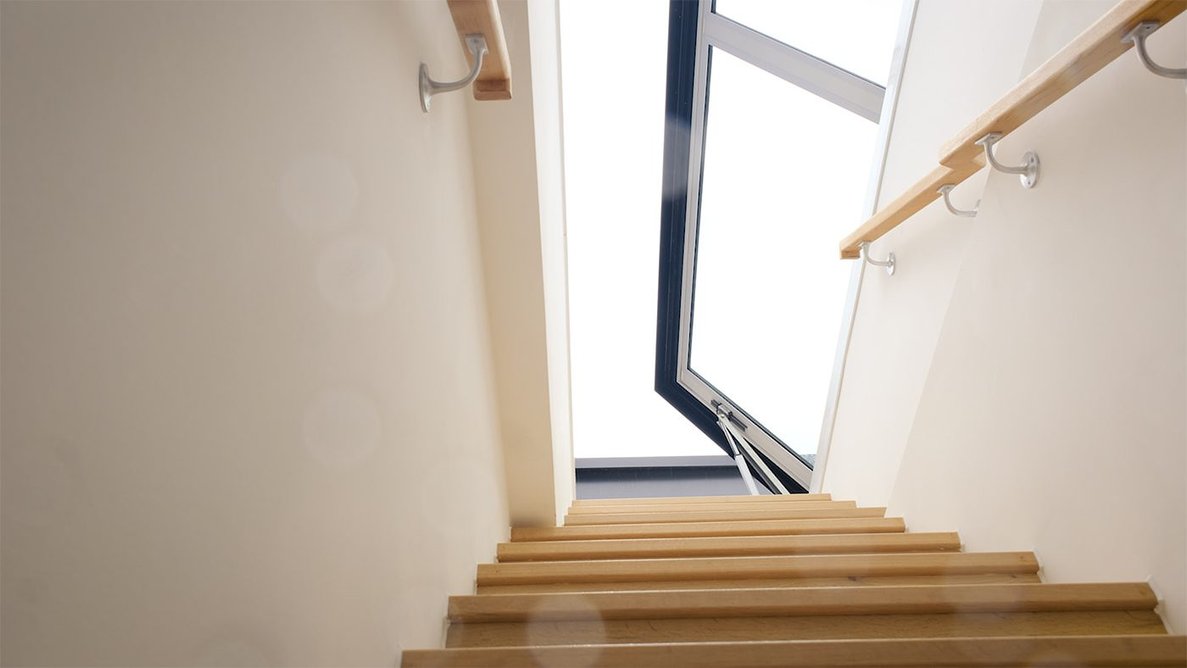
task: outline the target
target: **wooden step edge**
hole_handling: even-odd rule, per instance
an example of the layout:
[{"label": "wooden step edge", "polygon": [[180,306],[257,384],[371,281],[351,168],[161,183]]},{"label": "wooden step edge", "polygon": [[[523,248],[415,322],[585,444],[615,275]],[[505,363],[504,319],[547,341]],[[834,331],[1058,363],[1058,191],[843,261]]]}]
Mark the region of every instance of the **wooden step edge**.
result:
[{"label": "wooden step edge", "polygon": [[682,513],[659,512],[649,513],[566,514],[564,522],[564,526],[583,526],[587,525],[694,522],[795,519],[853,518],[862,517],[885,517],[886,507],[856,507],[845,505],[839,506],[743,510],[701,511]]},{"label": "wooden step edge", "polygon": [[1158,601],[1147,583],[1039,584],[935,585],[769,589],[741,589],[485,595],[451,596],[448,607],[448,618],[453,623],[544,622],[608,620],[859,615],[1086,611],[1153,610]]},{"label": "wooden step edge", "polygon": [[602,668],[791,668],[811,666],[815,668],[904,668],[945,666],[953,668],[998,666],[1004,668],[1026,667],[1183,666],[1187,661],[1187,636],[1140,636],[1104,636],[1018,637],[861,640],[720,642],[479,648],[436,650],[408,650],[403,653],[403,668],[507,668],[529,666],[598,666]]},{"label": "wooden step edge", "polygon": [[574,516],[595,515],[619,515],[664,514],[678,515],[717,511],[734,512],[779,512],[798,509],[847,508],[857,507],[856,502],[851,500],[806,500],[793,502],[737,504],[691,504],[680,506],[666,507],[644,506],[625,506],[609,508],[571,509],[568,515]]},{"label": "wooden step edge", "polygon": [[500,543],[496,552],[499,562],[585,560],[635,558],[667,558],[721,556],[750,556],[792,554],[848,554],[857,553],[958,551],[961,547],[959,535],[954,532],[921,532],[917,533],[766,536],[620,539]]},{"label": "wooden step edge", "polygon": [[540,646],[666,642],[714,642],[780,640],[812,640],[1033,636],[1070,636],[1167,635],[1162,620],[1154,611],[1095,611],[1019,612],[1010,611],[986,613],[793,616],[779,617],[731,617],[563,622],[461,623],[448,626],[445,648],[536,645]]},{"label": "wooden step edge", "polygon": [[735,578],[830,577],[964,574],[985,573],[1038,574],[1039,562],[1032,552],[963,553],[964,552],[929,552],[835,555],[793,555],[656,559],[537,561],[479,564],[477,570],[477,585],[549,583],[554,582],[583,582],[716,579]]},{"label": "wooden step edge", "polygon": [[857,504],[852,500],[839,501],[828,498],[810,497],[806,495],[798,495],[794,497],[754,497],[752,501],[739,501],[726,503],[710,501],[678,504],[656,503],[623,504],[611,505],[572,505],[569,509],[570,514],[624,513],[646,512],[689,512],[699,510],[707,510],[793,508],[809,504],[832,503]]},{"label": "wooden step edge", "polygon": [[766,588],[773,589],[812,587],[837,587],[976,584],[1041,583],[1038,574],[987,573],[981,574],[873,576],[772,578],[622,581],[560,582],[517,584],[475,585],[476,595],[536,593],[569,593],[625,591],[685,590]]},{"label": "wooden step edge", "polygon": [[656,504],[675,505],[705,503],[752,503],[756,502],[812,500],[812,501],[831,500],[831,493],[806,493],[804,494],[778,495],[732,495],[710,496],[666,497],[642,497],[599,499],[575,499],[570,507],[623,506]]},{"label": "wooden step edge", "polygon": [[760,520],[725,522],[656,523],[513,528],[511,532],[511,542],[531,542],[561,540],[664,537],[792,535],[813,534],[878,533],[901,533],[907,530],[902,517],[872,517],[868,518],[825,518],[782,520]]}]

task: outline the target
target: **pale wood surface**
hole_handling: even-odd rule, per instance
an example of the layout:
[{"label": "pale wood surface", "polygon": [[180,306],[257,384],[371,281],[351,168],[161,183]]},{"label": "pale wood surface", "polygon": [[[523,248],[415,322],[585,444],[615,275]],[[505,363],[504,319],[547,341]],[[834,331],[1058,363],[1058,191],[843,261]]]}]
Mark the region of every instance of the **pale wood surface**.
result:
[{"label": "pale wood surface", "polygon": [[940,163],[952,167],[964,166],[984,150],[974,142],[990,132],[1009,134],[1132,47],[1131,43],[1122,43],[1122,36],[1142,21],[1155,20],[1165,24],[1187,9],[1187,3],[1182,0],[1122,0],[1096,22],[1025,78],[941,148]]},{"label": "pale wood surface", "polygon": [[650,505],[677,506],[689,504],[709,503],[720,504],[745,503],[778,503],[782,502],[831,500],[831,494],[825,493],[814,494],[774,495],[737,495],[670,497],[644,497],[593,499],[578,499],[572,503],[571,510],[580,510],[588,507]]},{"label": "pale wood surface", "polygon": [[464,42],[466,35],[480,33],[486,37],[488,52],[478,77],[471,86],[475,100],[506,100],[512,98],[511,65],[498,7],[496,0],[446,0],[468,63],[472,65],[472,58]]},{"label": "pale wood surface", "polygon": [[789,501],[782,500],[767,502],[756,501],[749,503],[742,502],[726,503],[689,503],[676,505],[660,504],[641,504],[606,506],[587,506],[580,508],[571,508],[568,514],[574,516],[583,515],[652,513],[665,512],[740,511],[763,508],[767,510],[781,508],[787,509],[829,507],[823,504],[841,504],[840,507],[856,507],[855,502],[840,502],[827,500],[809,499]]},{"label": "pale wood surface", "polygon": [[537,562],[479,564],[477,572],[477,586],[559,583],[647,582],[741,579],[758,579],[924,575],[1003,574],[1036,574],[1040,567],[1032,552],[971,553],[957,552],[925,553],[907,553],[696,558]]},{"label": "pale wood surface", "polygon": [[449,598],[448,617],[453,622],[541,622],[555,621],[849,615],[1085,611],[1153,610],[1158,601],[1146,583],[1036,584],[849,587],[830,588],[692,590],[453,596]]},{"label": "pale wood surface", "polygon": [[738,643],[696,643],[593,645],[436,650],[413,650],[404,652],[404,668],[450,667],[455,668],[505,668],[531,666],[598,666],[602,668],[773,668],[811,666],[818,668],[839,667],[889,668],[998,666],[1002,667],[1045,666],[1183,666],[1187,660],[1187,639],[1181,636],[1144,635],[1140,636],[1073,637],[946,638],[874,640],[808,641],[761,641]]},{"label": "pale wood surface", "polygon": [[760,578],[750,579],[690,580],[632,582],[628,581],[572,583],[554,583],[511,585],[476,585],[476,594],[500,594],[605,591],[634,591],[688,589],[718,589],[865,586],[908,585],[976,584],[1037,583],[1041,580],[1037,574],[1008,574],[986,573],[982,574],[956,575],[857,576],[841,577],[816,577],[765,579]]},{"label": "pale wood surface", "polygon": [[717,556],[749,556],[791,554],[826,554],[943,551],[960,550],[960,538],[955,532],[895,534],[846,534],[824,535],[710,537],[558,541],[503,543],[498,546],[497,554],[499,562],[690,557]]},{"label": "pale wood surface", "polygon": [[652,516],[643,516],[626,513],[622,514],[612,513],[594,516],[584,515],[566,515],[565,527],[582,527],[591,524],[661,524],[675,522],[741,522],[755,520],[815,520],[836,519],[836,517],[885,517],[887,512],[887,508],[855,508],[848,508],[774,509],[770,511],[763,511],[756,516],[749,511],[739,510],[724,510],[702,515],[705,519],[678,516],[677,520],[659,520]]},{"label": "pale wood surface", "polygon": [[823,501],[819,502],[804,502],[794,507],[778,506],[720,510],[664,511],[624,513],[594,513],[566,514],[565,526],[575,526],[595,524],[620,524],[643,523],[731,521],[754,520],[830,518],[841,517],[881,517],[885,515],[885,508],[857,508],[854,502]]},{"label": "pale wood surface", "polygon": [[1060,635],[1123,635],[1166,634],[1161,619],[1152,611],[1103,611],[1099,612],[1024,612],[834,616],[760,617],[692,619],[604,620],[563,622],[454,624],[449,627],[446,647],[477,647],[603,643],[637,643],[769,640],[814,640],[856,638],[919,638]]},{"label": "pale wood surface", "polygon": [[882,507],[849,507],[802,508],[759,508],[740,510],[702,511],[695,514],[667,513],[645,513],[623,514],[614,513],[566,515],[566,526],[583,526],[597,524],[620,524],[686,522],[733,522],[755,520],[775,520],[884,517],[886,509]]},{"label": "pale wood surface", "polygon": [[648,581],[772,578],[853,578],[874,575],[946,575],[980,573],[1039,573],[1039,562],[1031,552],[922,552],[910,553],[762,556],[737,556],[730,558],[635,559],[586,561],[523,561],[510,564],[478,564],[477,585],[517,585],[551,583],[641,583]]},{"label": "pale wood surface", "polygon": [[[885,509],[835,508],[836,503],[816,499],[796,501],[792,510],[786,500],[616,504],[570,513],[571,527],[514,531],[514,541],[498,546],[499,563],[479,565],[475,594],[450,598],[447,642],[452,649],[403,652],[403,666],[542,666],[694,668],[701,666],[766,667],[1045,666],[1108,666],[1187,665],[1184,638],[1166,636],[1151,589],[1146,583],[1048,584],[1039,582],[1036,556],[1030,552],[963,553],[956,533],[904,533],[900,518],[884,518]],[[596,523],[609,517],[630,518],[631,523]],[[803,510],[803,504],[823,504],[826,508]],[[866,532],[830,533],[835,530],[861,528]]]},{"label": "pale wood surface", "polygon": [[905,524],[902,518],[840,518],[834,519],[778,520],[719,522],[657,523],[638,524],[594,525],[511,529],[511,542],[556,540],[710,536],[823,534],[842,533],[900,533],[905,531]]},{"label": "pale wood surface", "polygon": [[863,224],[841,242],[841,259],[854,259],[859,257],[859,244],[863,241],[873,242],[939,198],[938,189],[941,185],[960,183],[982,168],[981,162],[974,160],[951,167],[940,165],[897,198],[882,208]]}]

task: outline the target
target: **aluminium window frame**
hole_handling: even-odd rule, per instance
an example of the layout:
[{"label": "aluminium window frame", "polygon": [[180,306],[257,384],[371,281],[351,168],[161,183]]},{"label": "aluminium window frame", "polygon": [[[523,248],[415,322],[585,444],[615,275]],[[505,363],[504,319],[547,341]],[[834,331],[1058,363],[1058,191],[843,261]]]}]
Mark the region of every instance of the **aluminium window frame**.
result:
[{"label": "aluminium window frame", "polygon": [[799,455],[690,367],[690,358],[697,243],[712,49],[721,49],[788,82],[875,123],[880,123],[866,206],[872,214],[880,184],[916,0],[905,0],[887,89],[725,17],[713,13],[713,0],[672,1],[670,14],[663,189],[655,390],[728,454],[732,453],[717,423],[716,407],[720,406],[789,488],[796,492],[820,485],[817,471],[827,454],[854,313],[863,273],[860,265],[853,267],[834,364],[815,465]]}]

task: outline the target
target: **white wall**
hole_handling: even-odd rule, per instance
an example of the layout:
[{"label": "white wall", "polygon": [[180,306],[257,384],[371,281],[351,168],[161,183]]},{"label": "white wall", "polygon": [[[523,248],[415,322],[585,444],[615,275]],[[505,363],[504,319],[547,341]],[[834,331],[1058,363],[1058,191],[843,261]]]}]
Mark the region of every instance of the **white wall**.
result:
[{"label": "white wall", "polygon": [[[893,277],[880,270],[865,270],[824,478],[827,485],[840,498],[855,499],[866,505],[887,504],[951,291],[973,224],[966,219],[952,217],[936,202],[872,246],[875,258],[893,250],[899,262]],[[938,164],[939,146],[1017,82],[1041,3],[1036,0],[1009,0],[1001,2],[950,2],[946,0],[919,0],[878,201],[889,202]],[[977,174],[955,191],[953,200],[970,208],[979,196],[984,174]]]},{"label": "white wall", "polygon": [[402,648],[439,644],[447,594],[471,591],[475,562],[489,560],[508,523],[479,239],[465,93],[439,97],[430,116],[420,113],[414,73],[422,58],[443,79],[466,69],[445,3],[2,3],[3,225],[2,661],[6,665],[394,665]]},{"label": "white wall", "polygon": [[571,392],[566,202],[561,92],[559,7],[557,0],[531,0],[528,4],[532,72],[531,76],[536,155],[536,174],[539,199],[539,221],[549,382],[549,399],[555,518],[553,523],[559,523],[576,495],[575,460],[573,441]]},{"label": "white wall", "polygon": [[[524,0],[505,0],[500,7],[512,65],[513,100],[495,104],[470,101],[470,128],[485,282],[511,518],[515,526],[555,526],[573,498],[573,472],[568,410],[567,345],[563,242],[564,226],[560,170],[559,80],[555,61],[555,27],[547,24],[550,0],[536,6],[540,35],[529,29],[529,3]],[[533,69],[546,68],[537,82]]]},{"label": "white wall", "polygon": [[[1164,617],[1173,631],[1187,631],[1187,429],[1182,415],[1187,395],[1187,103],[1182,83],[1151,76],[1129,53],[1018,130],[1000,147],[1007,161],[1034,147],[1044,163],[1038,188],[1026,192],[1012,175],[989,174],[979,216],[969,223],[922,214],[881,245],[899,256],[903,273],[890,279],[868,272],[857,321],[864,334],[853,350],[859,359],[879,358],[880,364],[863,366],[851,358],[840,420],[848,425],[850,439],[834,444],[824,488],[841,494],[874,477],[877,486],[863,501],[889,503],[891,513],[905,515],[911,530],[958,529],[969,550],[1034,549],[1049,581],[1147,580],[1164,598]],[[1103,13],[1111,3],[1042,2],[1018,77],[1027,73]],[[1187,21],[1181,17],[1150,40],[1158,61],[1180,64],[1187,60]],[[877,338],[880,325],[914,320],[923,324],[919,342],[896,350]],[[956,256],[933,268],[945,250],[923,226],[964,226]],[[912,302],[906,293],[926,280],[934,283],[934,296]],[[978,188],[965,186],[962,200],[975,199]],[[878,450],[885,448],[901,456],[901,466]],[[874,474],[864,455],[886,467]]]}]

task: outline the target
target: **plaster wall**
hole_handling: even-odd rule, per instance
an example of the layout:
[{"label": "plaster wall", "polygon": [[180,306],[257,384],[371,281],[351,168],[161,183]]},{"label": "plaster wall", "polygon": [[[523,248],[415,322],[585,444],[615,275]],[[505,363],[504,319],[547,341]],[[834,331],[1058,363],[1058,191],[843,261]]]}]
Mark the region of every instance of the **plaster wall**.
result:
[{"label": "plaster wall", "polygon": [[513,69],[513,100],[495,103],[469,101],[469,127],[474,160],[474,176],[486,296],[511,520],[515,526],[555,526],[573,498],[573,472],[569,409],[567,305],[564,241],[563,189],[561,185],[559,71],[556,59],[555,0],[506,0],[499,4]]},{"label": "plaster wall", "polygon": [[[889,507],[889,513],[906,517],[910,530],[959,530],[968,550],[1035,550],[1047,581],[1151,580],[1170,630],[1187,631],[1187,454],[1187,223],[1187,105],[1182,82],[1154,77],[1128,53],[1016,131],[1000,145],[1003,160],[1012,161],[1029,148],[1039,153],[1044,167],[1037,189],[1023,190],[1014,176],[987,172],[957,191],[961,204],[981,197],[980,213],[971,221],[936,216],[934,206],[882,241],[880,251],[894,250],[902,266],[894,278],[867,271],[839,417],[845,439],[834,443],[823,489]],[[1039,65],[1107,10],[1112,3],[1052,0],[1035,5],[1032,35],[1024,43],[1018,78]],[[1187,63],[1187,20],[1180,16],[1149,40],[1157,62]]]},{"label": "plaster wall", "polygon": [[[484,277],[477,173],[497,169],[474,158],[466,93],[440,96],[427,116],[418,106],[414,73],[422,59],[440,79],[466,70],[445,3],[6,3],[1,3],[2,220],[2,657],[4,665],[395,665],[401,648],[440,646],[447,594],[472,592],[475,562],[490,560],[509,523],[502,443],[516,431],[504,427],[488,324],[492,293]],[[545,518],[554,506],[549,463],[542,501]]]}]

